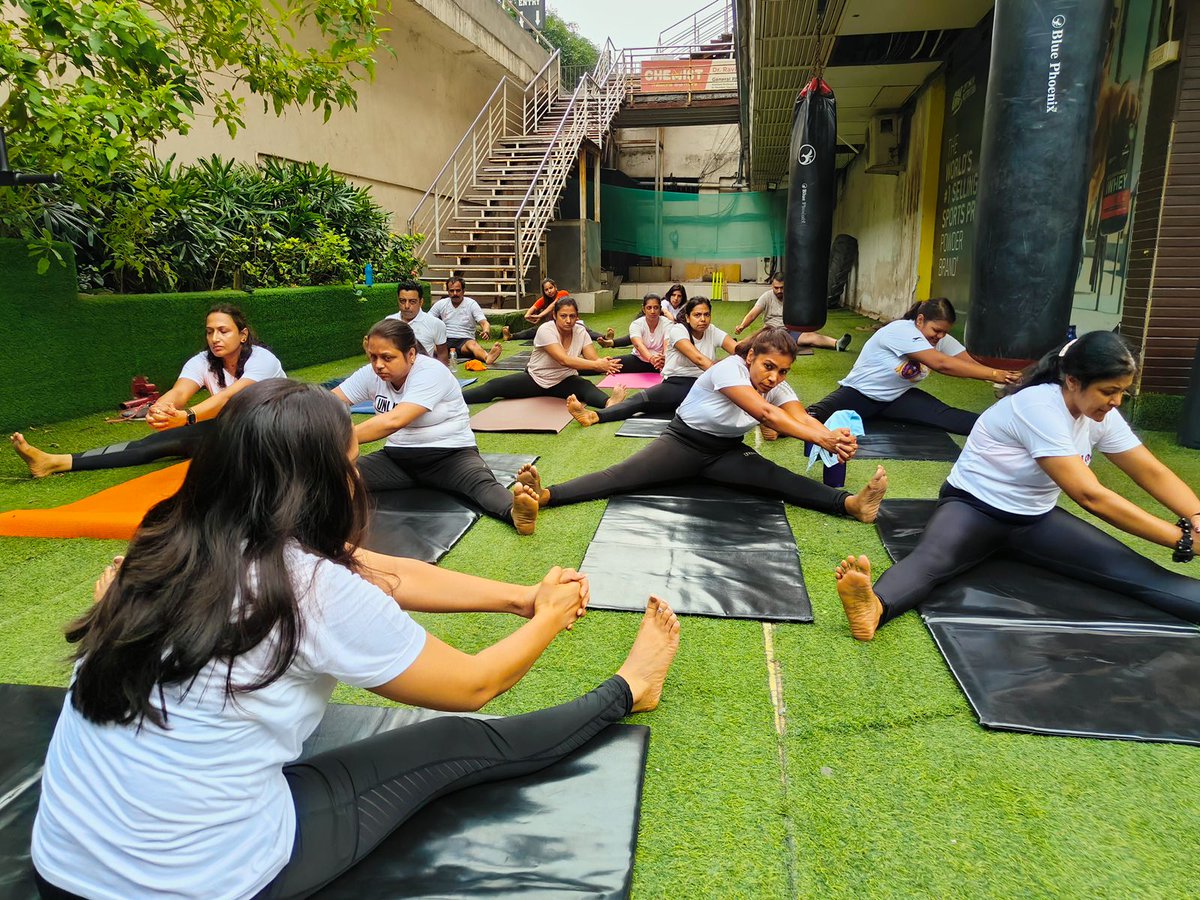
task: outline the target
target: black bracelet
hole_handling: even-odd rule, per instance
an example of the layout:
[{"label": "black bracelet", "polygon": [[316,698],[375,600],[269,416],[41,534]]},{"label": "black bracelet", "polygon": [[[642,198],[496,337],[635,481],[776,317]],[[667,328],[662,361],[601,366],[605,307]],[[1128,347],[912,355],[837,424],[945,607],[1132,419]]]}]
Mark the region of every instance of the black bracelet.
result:
[{"label": "black bracelet", "polygon": [[1177,523],[1182,533],[1180,540],[1176,544],[1172,558],[1174,562],[1183,563],[1191,561],[1195,555],[1193,547],[1193,534],[1191,520],[1182,516]]}]

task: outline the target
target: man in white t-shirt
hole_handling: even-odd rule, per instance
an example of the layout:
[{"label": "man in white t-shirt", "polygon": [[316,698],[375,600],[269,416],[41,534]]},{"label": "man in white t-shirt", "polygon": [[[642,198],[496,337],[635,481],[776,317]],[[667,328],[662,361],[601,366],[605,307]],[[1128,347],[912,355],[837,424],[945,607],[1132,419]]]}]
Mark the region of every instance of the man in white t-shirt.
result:
[{"label": "man in white t-shirt", "polygon": [[427,355],[437,359],[444,364],[449,365],[449,354],[447,344],[447,329],[444,321],[427,313],[422,310],[422,288],[417,282],[409,280],[400,282],[397,289],[397,299],[399,312],[386,317],[404,322],[411,327],[417,340]]},{"label": "man in white t-shirt", "polygon": [[490,351],[486,351],[475,339],[476,324],[480,325],[481,335],[484,340],[490,339],[490,325],[479,304],[472,298],[465,296],[465,282],[461,277],[453,276],[445,281],[446,296],[434,303],[428,314],[445,322],[447,334],[447,346],[460,358],[476,359],[490,365],[498,359],[502,351],[502,342],[495,343]]},{"label": "man in white t-shirt", "polygon": [[[739,335],[757,319],[765,311],[764,327],[785,327],[783,316],[784,281],[782,274],[777,274],[772,277],[770,289],[761,295],[739,325],[734,328],[734,334]],[[849,348],[853,336],[848,333],[837,339],[814,332],[797,333],[789,330],[799,345],[834,350],[843,352]]]}]

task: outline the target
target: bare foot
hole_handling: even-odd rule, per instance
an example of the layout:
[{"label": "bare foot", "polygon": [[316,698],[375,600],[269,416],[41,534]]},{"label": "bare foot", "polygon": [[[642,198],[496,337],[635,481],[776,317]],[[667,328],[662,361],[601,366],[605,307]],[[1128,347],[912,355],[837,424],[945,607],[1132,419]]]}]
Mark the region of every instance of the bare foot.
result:
[{"label": "bare foot", "polygon": [[539,507],[538,495],[528,486],[519,482],[512,487],[513,496],[512,521],[517,532],[522,535],[529,535],[534,533]]},{"label": "bare foot", "polygon": [[542,494],[542,487],[540,475],[536,467],[531,464],[524,464],[518,471],[516,475],[516,481],[531,488],[536,495]]},{"label": "bare foot", "polygon": [[613,339],[604,337],[599,337],[596,342],[603,348],[611,348],[615,345]]},{"label": "bare foot", "polygon": [[837,582],[836,587],[849,623],[852,636],[859,641],[870,641],[878,629],[883,612],[883,607],[872,587],[870,563],[866,555],[856,558],[848,557],[838,565],[835,575]]},{"label": "bare foot", "polygon": [[502,342],[496,342],[488,353],[485,361],[487,365],[492,365],[498,360],[502,352],[503,348]]},{"label": "bare foot", "polygon": [[502,326],[501,333],[502,340],[505,341],[511,340],[511,330],[509,326],[505,325],[506,326]]},{"label": "bare foot", "polygon": [[625,401],[628,391],[625,385],[618,384],[613,390],[609,400],[605,404],[606,408],[613,406]]},{"label": "bare foot", "polygon": [[614,340],[615,336],[615,330],[613,327],[609,327],[606,332],[605,338],[610,341]]},{"label": "bare foot", "polygon": [[567,399],[567,409],[575,420],[584,427],[595,424],[599,421],[598,414],[579,401],[575,395],[570,395]]},{"label": "bare foot", "polygon": [[868,483],[858,493],[847,499],[846,504],[846,512],[861,522],[870,524],[875,521],[888,486],[887,474],[881,464]]},{"label": "bare foot", "polygon": [[776,441],[779,437],[779,433],[775,430],[765,425],[760,424],[759,429],[761,436],[764,441]]},{"label": "bare foot", "polygon": [[652,710],[658,706],[667,673],[678,650],[680,626],[677,617],[665,601],[653,596],[649,599],[639,631],[627,659],[617,672],[629,685],[633,698],[632,712],[643,712]]},{"label": "bare foot", "polygon": [[27,442],[22,433],[16,432],[10,436],[10,441],[15,451],[27,465],[33,478],[39,478],[54,474],[71,470],[71,454],[55,454],[47,453],[35,447]]}]

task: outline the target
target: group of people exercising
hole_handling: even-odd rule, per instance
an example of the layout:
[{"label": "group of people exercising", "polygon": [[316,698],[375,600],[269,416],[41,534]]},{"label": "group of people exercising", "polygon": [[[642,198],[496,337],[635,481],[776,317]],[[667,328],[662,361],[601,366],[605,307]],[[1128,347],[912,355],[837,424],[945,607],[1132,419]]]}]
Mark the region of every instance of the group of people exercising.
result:
[{"label": "group of people exercising", "polygon": [[[625,340],[587,330],[576,304],[550,280],[527,314],[533,346],[527,370],[462,391],[449,354],[495,363],[502,344],[484,349],[491,325],[458,278],[426,314],[416,282],[399,285],[398,313],[372,326],[363,343],[368,362],[332,390],[290,380],[236,307],[215,305],[204,319],[207,348],[188,360],[175,384],[146,413],[153,434],[140,440],[76,454],[44,453],[15,432],[11,442],[34,476],[144,463],[168,455],[192,459],[181,490],[153,507],[130,544],[95,584],[95,604],[67,629],[76,650],[73,680],[47,755],[31,853],[43,897],[122,897],[160,894],[274,898],[307,896],[347,870],[433,797],[473,784],[535,771],[573,752],[612,721],[656,707],[679,642],[679,621],[665,600],[651,596],[627,661],[596,690],[563,705],[508,719],[437,718],[294,763],[339,679],[399,702],[445,710],[475,710],[519,681],[554,638],[587,612],[587,576],[557,566],[531,587],[501,583],[367,551],[359,546],[370,492],[426,486],[461,495],[523,534],[534,532],[540,510],[680,480],[705,479],[866,523],[876,520],[888,477],[879,465],[856,494],[826,486],[764,458],[744,442],[751,429],[813,443],[846,462],[858,451],[852,431],[823,424],[837,410],[928,425],[968,437],[915,551],[873,583],[868,557],[848,555],[834,576],[853,637],[866,640],[941,584],[1001,550],[1132,596],[1191,622],[1200,622],[1200,581],[1169,571],[1056,505],[1060,493],[1127,533],[1173,548],[1176,561],[1190,560],[1200,498],[1139,441],[1117,411],[1136,364],[1117,335],[1094,331],[1055,350],[1023,374],[980,365],[950,333],[956,314],[948,299],[927,300],[872,335],[835,391],[806,408],[786,379],[798,355],[798,337],[772,321],[740,343],[712,322],[712,303],[675,285],[664,299],[649,293]],[[481,459],[469,422],[468,403],[532,396],[559,397],[582,427],[648,413],[674,415],[662,436],[613,467],[551,486],[534,466],[524,466],[509,491]],[[472,656],[445,645],[409,617],[408,612],[508,612],[528,620],[512,634]],[[1006,395],[981,415],[947,406],[917,387],[931,371],[1003,385]],[[1104,487],[1088,466],[1098,449],[1179,519],[1166,522]],[[621,387],[606,395],[585,374],[661,371],[663,382],[630,398]],[[595,341],[633,347],[625,357],[598,356]],[[376,413],[354,424],[347,408],[365,400]],[[359,446],[381,439],[384,448],[359,458]],[[188,406],[203,387],[210,397]]]}]

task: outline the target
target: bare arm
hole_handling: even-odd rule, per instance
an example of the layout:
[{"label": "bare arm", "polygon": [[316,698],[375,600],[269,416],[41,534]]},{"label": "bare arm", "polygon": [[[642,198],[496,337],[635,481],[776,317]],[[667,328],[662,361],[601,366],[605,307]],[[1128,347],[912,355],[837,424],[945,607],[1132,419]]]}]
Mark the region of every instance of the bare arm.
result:
[{"label": "bare arm", "polygon": [[435,345],[435,358],[440,362],[448,366],[450,365],[449,358],[448,344],[443,343]]},{"label": "bare arm", "polygon": [[1010,383],[1019,380],[1019,373],[987,367],[977,363],[966,351],[956,356],[950,356],[931,348],[930,350],[906,354],[909,359],[916,361],[934,371],[951,376],[997,383]]},{"label": "bare arm", "polygon": [[599,358],[591,344],[585,345],[582,351],[583,356],[570,356],[560,342],[556,341],[551,344],[541,348],[561,365],[567,366],[581,372],[610,373],[620,371],[620,362],[615,358]]},{"label": "bare arm", "polygon": [[784,435],[808,441],[836,454],[843,462],[852,458],[857,447],[856,438],[846,429],[830,430],[817,420],[810,416],[799,401],[790,401],[781,407],[771,404],[751,386],[739,385],[721,389],[722,393],[744,411],[766,426]]},{"label": "bare arm", "polygon": [[657,368],[661,369],[665,362],[664,354],[651,352],[642,339],[638,336],[630,335],[632,345],[642,359],[648,361]]},{"label": "bare arm", "polygon": [[1200,499],[1190,487],[1142,444],[1127,451],[1105,455],[1148,494],[1172,511],[1176,516],[1190,519],[1196,532],[1200,537]]},{"label": "bare arm", "polygon": [[410,424],[430,410],[420,405],[412,403],[400,403],[388,412],[374,415],[354,427],[355,437],[360,446],[388,436]]},{"label": "bare arm", "polygon": [[761,315],[766,305],[759,299],[748,312],[739,325],[734,328],[734,334],[740,334]]},{"label": "bare arm", "polygon": [[1181,529],[1146,512],[1128,500],[1101,484],[1087,464],[1079,456],[1042,457],[1036,460],[1041,467],[1069,497],[1094,515],[1128,533],[1167,547],[1172,547],[1181,539]]},{"label": "bare arm", "polygon": [[738,342],[731,336],[727,334],[720,347],[729,355],[735,354]]},{"label": "bare arm", "polygon": [[699,368],[705,370],[711,367],[716,362],[704,355],[695,345],[691,340],[685,339],[680,339],[674,343],[674,348],[686,358]]}]

